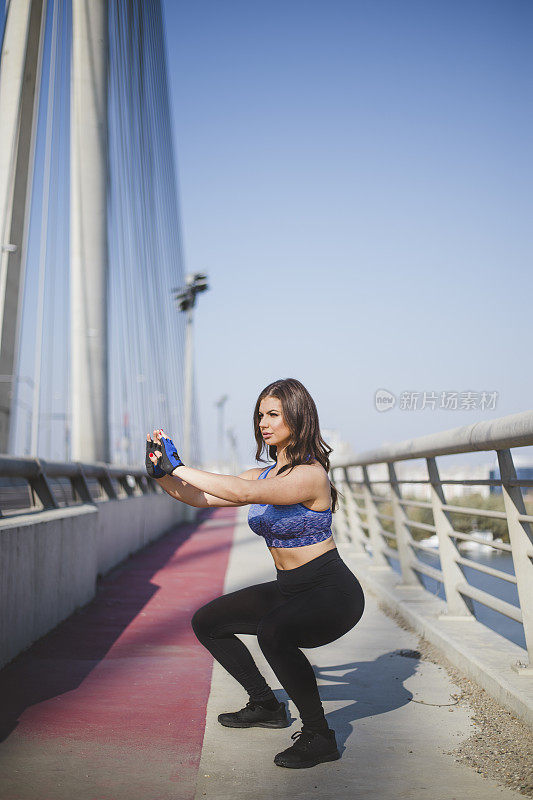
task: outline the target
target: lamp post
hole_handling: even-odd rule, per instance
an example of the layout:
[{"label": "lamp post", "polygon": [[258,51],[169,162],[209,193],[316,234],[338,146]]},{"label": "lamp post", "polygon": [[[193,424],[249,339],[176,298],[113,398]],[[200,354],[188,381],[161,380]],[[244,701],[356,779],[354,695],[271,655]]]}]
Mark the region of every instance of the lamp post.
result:
[{"label": "lamp post", "polygon": [[196,301],[196,294],[208,290],[207,275],[199,273],[185,275],[186,283],[184,287],[172,289],[178,310],[186,312],[186,332],[184,378],[185,389],[183,426],[184,430],[184,462],[190,465],[191,455],[191,425],[193,374],[193,311]]},{"label": "lamp post", "polygon": [[237,441],[234,429],[230,427],[227,431],[227,435],[229,440],[231,457],[231,468],[232,474],[236,474],[238,470],[237,455]]},{"label": "lamp post", "polygon": [[223,464],[224,438],[224,426],[223,419],[224,405],[228,399],[228,395],[222,395],[215,403],[219,413],[218,426],[218,468],[221,473],[224,468]]}]

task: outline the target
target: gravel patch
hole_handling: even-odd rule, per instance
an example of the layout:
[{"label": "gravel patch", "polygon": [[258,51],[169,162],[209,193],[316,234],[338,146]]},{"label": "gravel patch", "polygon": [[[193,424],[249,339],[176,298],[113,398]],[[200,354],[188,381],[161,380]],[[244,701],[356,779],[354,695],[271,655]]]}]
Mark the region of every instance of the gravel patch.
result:
[{"label": "gravel patch", "polygon": [[379,608],[402,628],[418,636],[418,648],[421,660],[426,660],[443,667],[453,682],[461,688],[461,695],[450,695],[461,706],[472,712],[471,722],[475,725],[474,733],[453,750],[444,752],[455,757],[456,761],[469,766],[484,776],[527,797],[533,797],[533,731],[524,723],[503,707],[482,688],[459,671],[446,657],[442,650],[430,643],[407,623],[398,611],[392,609],[376,598]]}]

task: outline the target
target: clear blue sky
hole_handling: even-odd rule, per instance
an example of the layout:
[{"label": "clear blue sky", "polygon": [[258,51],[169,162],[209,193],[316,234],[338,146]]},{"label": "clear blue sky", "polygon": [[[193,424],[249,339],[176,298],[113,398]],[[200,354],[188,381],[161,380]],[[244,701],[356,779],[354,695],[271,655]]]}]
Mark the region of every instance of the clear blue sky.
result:
[{"label": "clear blue sky", "polygon": [[[213,290],[200,298],[196,317],[197,377],[205,456],[216,453],[216,413],[213,403],[221,393],[228,393],[227,422],[235,426],[243,460],[252,457],[251,414],[258,392],[275,377],[298,377],[316,398],[322,427],[337,429],[357,450],[531,408],[532,186],[533,4],[527,0],[367,0],[271,3],[164,0],[169,66],[187,270],[209,272]],[[375,411],[373,394],[378,387],[393,391],[498,391],[496,410],[452,411]]]},{"label": "clear blue sky", "polygon": [[[200,297],[196,317],[196,373],[204,457],[216,456],[216,398],[229,394],[226,422],[236,429],[242,461],[252,461],[251,413],[259,390],[275,378],[293,376],[303,381],[316,399],[323,428],[334,428],[358,450],[531,408],[532,185],[533,4],[528,0],[381,0],[260,2],[163,0],[167,33],[167,49],[187,270],[209,272],[212,291]],[[374,407],[374,392],[382,387],[392,392],[497,391],[497,408],[483,411],[395,410],[380,414]]]}]

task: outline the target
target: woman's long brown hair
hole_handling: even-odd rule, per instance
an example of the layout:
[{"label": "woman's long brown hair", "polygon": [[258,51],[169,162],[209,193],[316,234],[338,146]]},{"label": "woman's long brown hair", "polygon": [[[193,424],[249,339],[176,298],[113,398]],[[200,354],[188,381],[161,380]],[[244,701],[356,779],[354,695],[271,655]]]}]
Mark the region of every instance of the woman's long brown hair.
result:
[{"label": "woman's long brown hair", "polygon": [[[257,442],[256,461],[266,461],[262,456],[265,449],[270,459],[277,460],[277,447],[266,443],[261,433],[259,425],[259,407],[262,400],[268,397],[280,399],[284,420],[292,434],[291,442],[287,447],[285,453],[289,463],[281,468],[278,474],[297,465],[305,464],[312,460],[318,461],[329,475],[330,468],[329,455],[333,450],[323,439],[320,433],[318,413],[313,399],[301,382],[293,378],[277,380],[265,387],[258,397],[253,414],[254,435]],[[332,511],[336,511],[338,491],[330,480],[332,503]]]}]

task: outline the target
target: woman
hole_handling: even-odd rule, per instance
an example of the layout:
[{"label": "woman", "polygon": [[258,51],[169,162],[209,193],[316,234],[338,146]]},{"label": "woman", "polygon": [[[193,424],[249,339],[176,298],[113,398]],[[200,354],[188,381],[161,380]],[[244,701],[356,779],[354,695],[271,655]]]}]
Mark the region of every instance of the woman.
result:
[{"label": "woman", "polygon": [[331,535],[331,518],[337,502],[337,491],[328,478],[330,448],[321,437],[316,405],[305,387],[296,379],[282,379],[268,385],[258,397],[253,418],[257,460],[261,462],[264,448],[275,462],[271,467],[249,469],[237,477],[206,472],[183,465],[171,440],[160,430],[147,437],[147,470],[170,496],[197,507],[251,505],[248,517],[251,530],[265,538],[277,571],[275,580],[243,588],[212,600],[195,612],[191,624],[198,639],[247,692],[250,699],[243,709],[218,715],[219,723],[231,727],[286,727],[290,724],[284,702],[279,702],[258,669],[247,647],[235,634],[253,634],[285,691],[295,704],[302,718],[302,730],[293,734],[294,744],[274,757],[275,765],[292,768],[303,768],[340,758],[334,732],[326,722],[312,666],[299,648],[313,648],[332,642],[351,630],[363,615],[364,597],[360,583],[341,558]]}]

